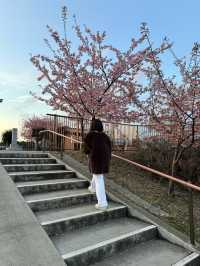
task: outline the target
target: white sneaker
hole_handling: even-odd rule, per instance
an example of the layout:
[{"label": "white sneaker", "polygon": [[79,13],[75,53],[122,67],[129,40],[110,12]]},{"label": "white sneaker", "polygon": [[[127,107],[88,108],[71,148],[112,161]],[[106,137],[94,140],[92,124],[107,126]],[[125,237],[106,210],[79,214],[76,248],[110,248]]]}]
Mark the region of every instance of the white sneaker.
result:
[{"label": "white sneaker", "polygon": [[95,193],[95,190],[90,186],[89,185],[88,189],[91,193]]},{"label": "white sneaker", "polygon": [[102,210],[103,211],[107,209],[109,207],[107,206],[100,206],[97,204],[95,204],[95,208],[98,210]]}]

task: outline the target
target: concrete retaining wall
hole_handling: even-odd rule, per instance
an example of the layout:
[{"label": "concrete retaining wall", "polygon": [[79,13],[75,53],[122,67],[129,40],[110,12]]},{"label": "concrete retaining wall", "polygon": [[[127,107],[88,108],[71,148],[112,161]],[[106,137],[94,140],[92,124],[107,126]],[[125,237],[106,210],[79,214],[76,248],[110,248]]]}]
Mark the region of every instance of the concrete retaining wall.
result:
[{"label": "concrete retaining wall", "polygon": [[66,266],[64,262],[48,237],[25,202],[15,185],[8,175],[0,163],[0,265],[3,266]]}]

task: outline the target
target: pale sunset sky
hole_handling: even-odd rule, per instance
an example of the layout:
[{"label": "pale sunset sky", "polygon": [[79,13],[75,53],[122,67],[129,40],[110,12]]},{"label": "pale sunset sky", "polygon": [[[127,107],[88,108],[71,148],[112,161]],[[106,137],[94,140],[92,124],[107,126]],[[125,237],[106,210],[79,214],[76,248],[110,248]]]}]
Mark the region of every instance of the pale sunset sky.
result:
[{"label": "pale sunset sky", "polygon": [[[81,25],[85,24],[93,30],[106,30],[107,34],[107,42],[117,47],[125,50],[128,47],[131,37],[139,37],[140,22],[147,22],[150,28],[155,45],[160,43],[163,37],[168,36],[174,44],[174,49],[178,56],[183,56],[189,53],[195,41],[200,41],[200,17],[199,13],[200,7],[200,0],[170,0],[166,1],[154,0],[56,0],[0,0],[0,98],[3,98],[3,103],[0,103],[0,135],[6,129],[10,129],[14,127],[20,128],[22,120],[33,115],[44,115],[48,112],[53,112],[50,107],[34,99],[29,93],[30,90],[39,93],[38,83],[36,79],[37,73],[30,61],[30,54],[47,54],[47,49],[43,41],[48,35],[46,27],[47,23],[62,33],[62,25],[60,17],[61,6],[66,5],[69,9],[70,15],[76,14],[78,20]],[[170,74],[172,71],[170,59],[166,58],[165,68]],[[71,24],[69,26],[69,35],[72,41],[76,44],[76,39],[72,33]]]}]

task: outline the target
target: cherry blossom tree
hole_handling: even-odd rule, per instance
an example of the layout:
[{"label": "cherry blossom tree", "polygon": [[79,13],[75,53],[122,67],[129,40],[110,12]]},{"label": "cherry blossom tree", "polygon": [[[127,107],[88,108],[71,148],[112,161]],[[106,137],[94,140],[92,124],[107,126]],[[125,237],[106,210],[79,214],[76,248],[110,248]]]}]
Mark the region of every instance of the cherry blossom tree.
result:
[{"label": "cherry blossom tree", "polygon": [[[175,64],[180,72],[181,81],[178,82],[175,76],[171,78],[166,78],[161,68],[161,62],[157,55],[154,53],[150,39],[147,27],[145,30],[146,34],[146,38],[152,50],[152,56],[153,68],[149,69],[146,75],[148,82],[147,86],[141,86],[140,91],[137,93],[140,95],[132,100],[137,105],[143,115],[142,117],[144,123],[152,124],[154,129],[157,131],[158,135],[153,138],[163,138],[168,140],[174,146],[174,151],[171,166],[171,174],[174,175],[176,171],[176,168],[180,161],[185,151],[196,145],[199,145],[200,137],[200,55],[200,44],[196,43],[193,46],[189,60],[185,58],[181,59],[178,59],[172,49],[173,48],[169,48],[175,60]],[[175,190],[172,182],[169,183],[169,194]]]},{"label": "cherry blossom tree", "polygon": [[50,128],[49,119],[47,117],[43,117],[37,116],[33,115],[35,116],[25,119],[24,120],[22,124],[21,136],[25,139],[27,140],[31,140],[33,134],[33,130],[47,129]]},{"label": "cherry blossom tree", "polygon": [[[142,33],[137,40],[133,38],[127,50],[123,51],[105,43],[106,33],[97,31],[94,34],[88,27],[84,26],[84,31],[82,31],[74,16],[74,24],[73,28],[79,43],[76,50],[69,39],[67,33],[67,20],[68,12],[66,7],[63,7],[62,14],[64,30],[64,38],[60,34],[49,26],[47,26],[50,35],[53,40],[53,45],[48,39],[44,40],[51,52],[51,56],[37,55],[31,57],[32,62],[39,72],[39,78],[42,97],[32,93],[33,96],[56,109],[63,111],[70,115],[82,118],[100,117],[109,120],[127,120],[135,121],[138,116],[138,111],[128,105],[129,99],[134,97],[135,89],[138,85],[138,75],[142,70],[145,64],[149,64],[151,60],[150,56],[152,52],[149,45],[145,45],[145,34]],[[168,48],[165,42],[159,48],[154,49],[154,53],[158,54]]]}]

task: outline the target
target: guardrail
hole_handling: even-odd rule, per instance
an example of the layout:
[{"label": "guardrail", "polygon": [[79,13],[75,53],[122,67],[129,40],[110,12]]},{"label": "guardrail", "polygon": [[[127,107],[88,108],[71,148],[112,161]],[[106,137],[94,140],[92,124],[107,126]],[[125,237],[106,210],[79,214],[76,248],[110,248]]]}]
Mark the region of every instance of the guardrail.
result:
[{"label": "guardrail", "polygon": [[[157,131],[153,125],[142,125],[126,123],[116,122],[101,120],[103,124],[104,128],[104,132],[111,138],[114,149],[119,150],[120,148],[126,150],[132,150],[139,139],[141,140],[151,138],[155,136],[165,138],[164,134]],[[60,133],[66,136],[73,134],[79,140],[81,140],[81,137],[89,131],[91,123],[90,119],[81,118],[77,117],[64,116],[55,114],[47,114],[49,122],[49,125],[47,129]]]},{"label": "guardrail", "polygon": [[[193,184],[169,175],[159,171],[143,165],[118,155],[112,153],[112,157],[114,157],[124,161],[141,169],[154,174],[158,176],[162,177],[170,181],[172,181],[179,184],[187,189],[189,193],[188,202],[189,221],[189,225],[190,231],[189,233],[191,245],[195,245],[195,233],[194,214],[193,191],[195,191],[200,192],[200,187]],[[52,135],[61,137],[63,139],[67,139],[72,142],[78,143],[80,146],[84,143],[82,141],[75,139],[72,136],[70,137],[64,135],[51,130],[43,130],[39,132],[43,135],[43,139],[45,139],[45,134],[52,134]],[[62,160],[63,158],[63,154],[64,150],[62,145],[60,145],[60,156]],[[43,151],[45,151],[45,147],[46,149],[48,147],[44,145],[43,147]]]}]

